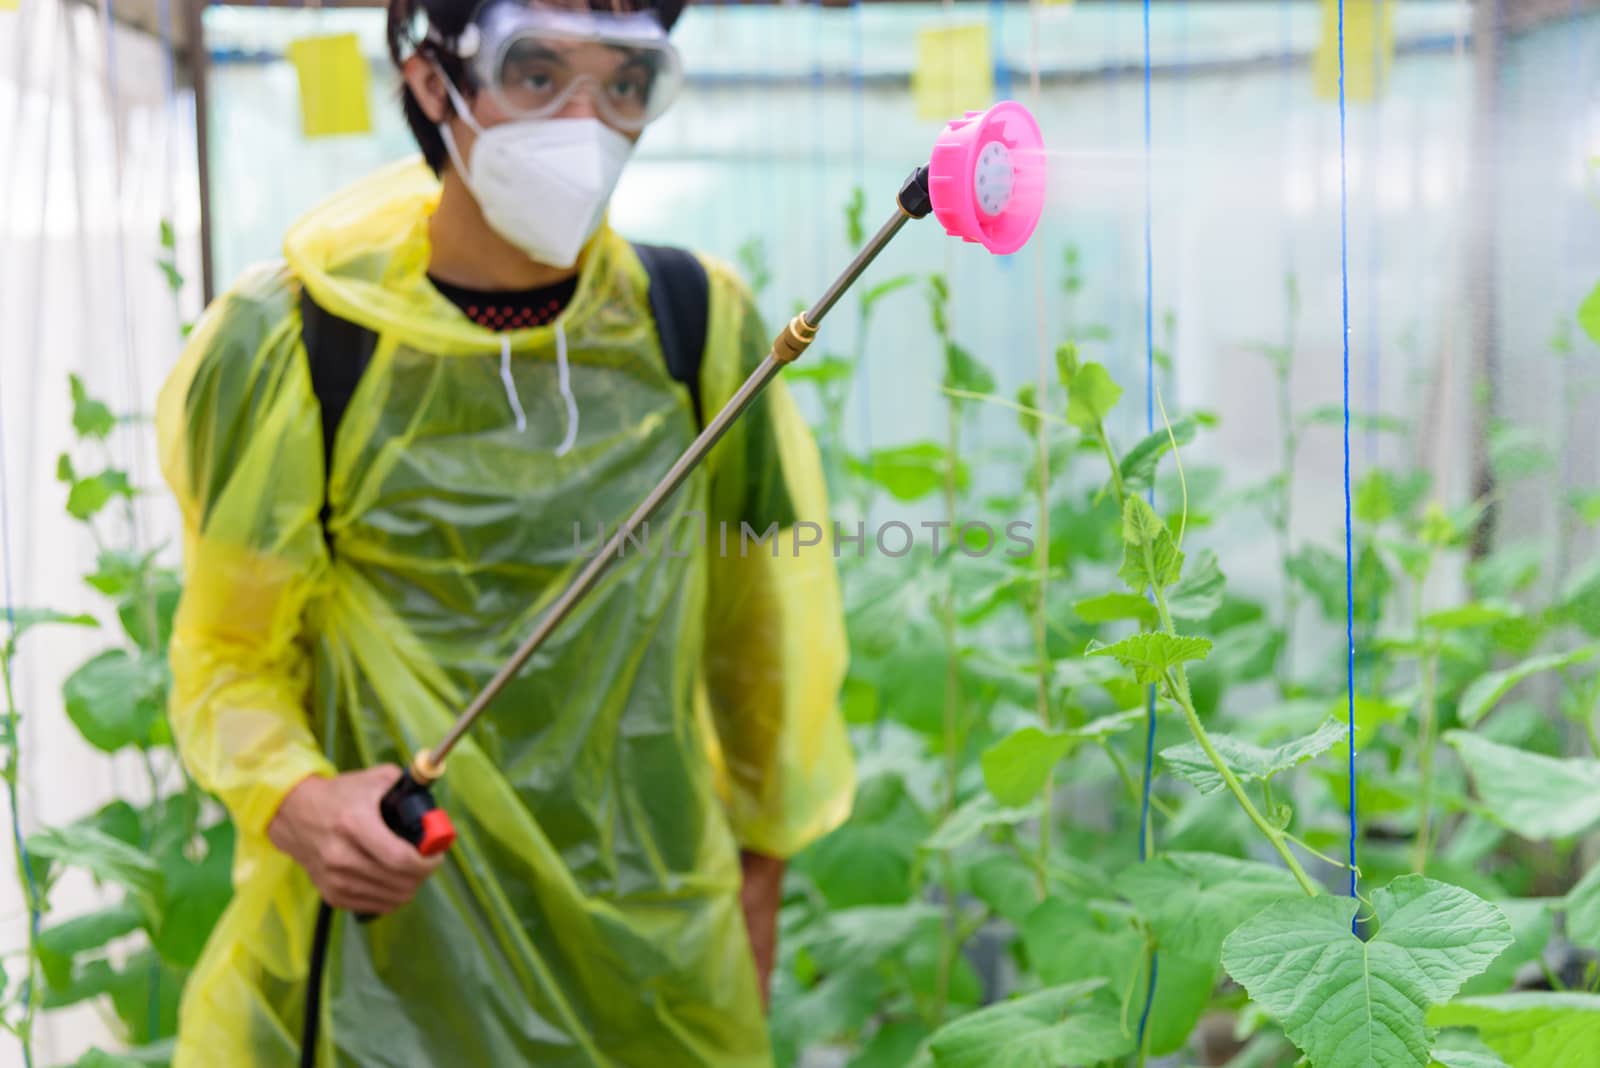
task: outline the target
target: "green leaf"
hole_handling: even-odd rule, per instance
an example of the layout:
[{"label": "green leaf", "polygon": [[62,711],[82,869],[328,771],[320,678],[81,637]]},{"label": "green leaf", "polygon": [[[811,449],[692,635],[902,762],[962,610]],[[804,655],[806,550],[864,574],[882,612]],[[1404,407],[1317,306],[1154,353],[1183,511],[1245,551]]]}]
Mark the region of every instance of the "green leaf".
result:
[{"label": "green leaf", "polygon": [[[1242,783],[1267,778],[1300,764],[1346,740],[1347,730],[1345,725],[1331,718],[1310,735],[1270,749],[1236,739],[1226,734],[1213,732],[1210,737],[1214,747]],[[1224,780],[1199,745],[1192,741],[1162,750],[1160,755],[1172,772],[1192,784],[1204,795],[1220,790],[1225,786]]]},{"label": "green leaf", "polygon": [[945,359],[946,367],[943,384],[946,389],[959,390],[974,393],[989,394],[995,391],[995,380],[986,367],[966,350],[954,342],[947,342],[945,346]]},{"label": "green leaf", "polygon": [[121,649],[113,649],[98,655],[73,672],[62,686],[68,716],[89,744],[106,752],[115,752],[127,746],[150,741],[152,729],[162,716],[166,684],[166,666],[159,657],[147,654],[136,657]]},{"label": "green leaf", "polygon": [[1564,900],[1565,920],[1565,931],[1567,938],[1577,945],[1600,952],[1600,862],[1596,862],[1579,882],[1569,891]]},{"label": "green leaf", "polygon": [[912,272],[891,277],[866,289],[861,296],[861,302],[864,314],[870,314],[874,306],[885,297],[916,282],[919,276]]},{"label": "green leaf", "polygon": [[1182,663],[1205,660],[1211,648],[1211,642],[1205,638],[1178,636],[1152,632],[1132,635],[1110,645],[1091,644],[1087,656],[1111,656],[1134,672],[1138,681],[1145,684],[1160,682],[1168,670]]},{"label": "green leaf", "polygon": [[224,822],[208,829],[204,836],[206,851],[201,859],[193,861],[181,852],[162,859],[165,898],[162,923],[153,940],[154,947],[165,961],[180,968],[192,968],[233,894],[231,872],[234,849],[234,830],[232,824]]},{"label": "green leaf", "polygon": [[1088,362],[1080,365],[1067,384],[1068,398],[1067,420],[1074,426],[1086,432],[1093,432],[1111,411],[1123,392],[1103,366],[1095,362]]},{"label": "green leaf", "polygon": [[75,1063],[75,1068],[143,1068],[147,1062],[142,1062],[125,1055],[105,1052],[96,1048],[90,1050],[81,1056]]},{"label": "green leaf", "polygon": [[1472,726],[1484,718],[1507,693],[1522,681],[1536,674],[1589,661],[1600,649],[1600,645],[1589,645],[1561,654],[1549,654],[1531,658],[1509,668],[1485,674],[1473,681],[1462,695],[1458,708],[1458,717],[1464,726]]},{"label": "green leaf", "polygon": [[1131,497],[1125,502],[1122,527],[1124,546],[1123,560],[1118,573],[1135,594],[1142,594],[1149,589],[1165,589],[1180,580],[1185,555],[1178,549],[1168,527],[1141,498]]},{"label": "green leaf", "polygon": [[1199,422],[1194,416],[1184,416],[1171,424],[1171,434],[1164,426],[1148,434],[1131,448],[1123,457],[1119,466],[1125,490],[1137,494],[1150,486],[1161,458],[1171,450],[1173,438],[1180,447],[1190,444],[1195,438]]},{"label": "green leaf", "polygon": [[[1372,413],[1350,412],[1350,424],[1353,430],[1404,434],[1408,428],[1407,420],[1399,417]],[[1339,404],[1321,405],[1301,416],[1302,424],[1342,425],[1345,417],[1344,410]]]},{"label": "green leaf", "polygon": [[936,1068],[1076,1068],[1122,1056],[1133,1048],[1133,1036],[1124,1033],[1117,1018],[1101,1011],[1083,1012],[1090,1004],[1090,997],[1102,984],[1098,979],[1052,987],[985,1008],[944,1025],[930,1038],[929,1045]]},{"label": "green leaf", "polygon": [[1036,437],[1039,425],[1037,390],[1034,383],[1026,383],[1018,388],[1015,401],[1021,410],[1016,414],[1022,432],[1030,438]]},{"label": "green leaf", "polygon": [[36,949],[49,986],[64,987],[71,981],[74,959],[78,954],[92,950],[103,950],[114,940],[139,929],[146,921],[145,913],[129,900],[75,917],[41,930]]},{"label": "green leaf", "polygon": [[101,402],[89,397],[81,378],[75,374],[70,374],[69,381],[73,410],[72,420],[75,431],[79,438],[104,439],[115,426],[116,420],[109,408]]},{"label": "green leaf", "polygon": [[117,885],[127,889],[152,927],[158,926],[161,918],[162,873],[154,860],[135,848],[93,827],[78,824],[41,830],[27,838],[27,849],[32,856],[83,869],[100,881]]},{"label": "green leaf", "polygon": [[1580,305],[1577,315],[1578,322],[1593,342],[1600,345],[1600,284],[1597,284]]},{"label": "green leaf", "polygon": [[1154,933],[1162,956],[1170,954],[1216,965],[1225,934],[1274,901],[1297,897],[1302,893],[1293,877],[1284,869],[1257,862],[1208,853],[1173,852],[1124,870],[1114,881],[1115,890],[1133,905]]},{"label": "green leaf", "polygon": [[784,376],[787,381],[803,381],[822,386],[850,379],[856,367],[852,361],[827,353],[820,360],[800,362],[785,369]]},{"label": "green leaf", "polygon": [[815,929],[807,929],[801,943],[812,955],[819,968],[825,972],[842,970],[850,966],[871,966],[899,951],[910,939],[918,927],[931,920],[936,922],[943,913],[936,906],[920,903],[902,905],[856,907],[829,912],[818,917]]},{"label": "green leaf", "polygon": [[1600,760],[1577,758],[1555,758],[1496,743],[1464,731],[1446,731],[1445,741],[1454,747],[1470,774],[1491,818],[1524,838],[1538,840],[1578,835],[1600,822]]},{"label": "green leaf", "polygon": [[1443,630],[1473,628],[1524,618],[1525,614],[1517,605],[1498,601],[1467,602],[1456,607],[1435,612],[1424,616],[1421,622],[1423,626]]},{"label": "green leaf", "polygon": [[1012,853],[996,853],[981,858],[967,867],[967,879],[971,892],[980,900],[991,906],[998,915],[1019,926],[1038,904],[1036,877],[1032,868]]},{"label": "green leaf", "polygon": [[1489,440],[1489,455],[1491,467],[1499,478],[1506,481],[1518,481],[1543,473],[1553,467],[1554,459],[1538,432],[1530,427],[1503,425],[1492,430]]},{"label": "green leaf", "polygon": [[1561,619],[1574,624],[1592,636],[1600,636],[1600,557],[1579,568],[1563,583],[1558,606],[1558,614]]},{"label": "green leaf", "polygon": [[1136,915],[1128,907],[1112,902],[1086,902],[1057,895],[1047,898],[1025,917],[1019,929],[1032,971],[1043,983],[1050,984],[1102,979],[1107,983],[1107,994],[1126,1001],[1139,985],[1135,981],[1144,969],[1144,937],[1138,927]]},{"label": "green leaf", "polygon": [[1535,899],[1506,899],[1493,902],[1508,919],[1514,942],[1497,957],[1485,971],[1465,984],[1460,992],[1463,996],[1501,992],[1513,986],[1518,971],[1527,963],[1539,959],[1548,945],[1554,929],[1554,915],[1549,902]]},{"label": "green leaf", "polygon": [[1344,558],[1318,546],[1307,545],[1288,559],[1285,565],[1287,573],[1295,579],[1313,596],[1325,616],[1343,620],[1346,607],[1346,579]]},{"label": "green leaf", "polygon": [[845,1068],[904,1068],[915,1056],[928,1034],[926,1026],[920,1019],[900,1019],[887,1022],[878,1027],[863,1047],[851,1059]]},{"label": "green leaf", "polygon": [[959,806],[923,844],[925,848],[936,851],[945,851],[957,848],[972,840],[986,827],[1016,824],[1031,818],[1036,814],[1036,807],[1003,807],[988,793],[977,796]]},{"label": "green leaf", "polygon": [[1225,579],[1218,565],[1215,553],[1209,549],[1202,549],[1189,560],[1182,576],[1172,588],[1169,595],[1169,610],[1174,617],[1192,620],[1202,620],[1208,618],[1221,607],[1225,585]]},{"label": "green leaf", "polygon": [[1102,623],[1123,620],[1135,620],[1145,625],[1154,625],[1158,620],[1157,608],[1147,598],[1131,593],[1113,592],[1076,602],[1073,607],[1079,618],[1088,623]]},{"label": "green leaf", "polygon": [[1224,967],[1283,1028],[1286,1035],[1307,1054],[1314,1068],[1426,1068],[1431,1044],[1424,1014],[1428,1007],[1449,1000],[1466,980],[1484,969],[1512,941],[1508,923],[1496,908],[1458,887],[1413,875],[1400,877],[1372,894],[1373,906],[1380,930],[1364,944],[1351,930],[1358,902],[1346,897],[1321,896],[1272,904],[1227,936],[1221,949]]},{"label": "green leaf", "polygon": [[[9,610],[11,626],[10,643],[13,647],[26,631],[38,626],[53,625],[66,625],[90,627],[98,627],[98,622],[93,616],[86,614],[68,614],[49,609],[38,609],[22,607],[14,607]],[[6,618],[0,614],[0,619]]]},{"label": "green leaf", "polygon": [[865,194],[863,188],[859,185],[852,188],[849,198],[846,202],[844,210],[845,215],[847,240],[851,249],[858,249],[865,240],[865,226],[864,222]]},{"label": "green leaf", "polygon": [[1433,1052],[1433,1068],[1512,1068],[1501,1059],[1492,1053],[1472,1050],[1442,1050],[1436,1048]]},{"label": "green leaf", "polygon": [[[925,442],[916,444],[872,451],[866,463],[852,456],[846,463],[853,473],[876,484],[900,501],[914,501],[944,489],[948,462],[945,450],[935,443]],[[969,481],[969,473],[964,463],[955,459],[955,478],[958,489],[965,490]]]},{"label": "green leaf", "polygon": [[1552,550],[1548,544],[1536,540],[1518,542],[1497,548],[1484,557],[1468,565],[1468,578],[1476,594],[1483,597],[1503,597],[1524,590],[1538,578],[1541,564],[1550,558]]},{"label": "green leaf", "polygon": [[1513,1068],[1594,1068],[1596,1051],[1600,1049],[1600,994],[1529,992],[1460,999],[1447,1005],[1437,1006],[1429,1010],[1428,1022],[1438,1027],[1474,1027],[1482,1040]]},{"label": "green leaf", "polygon": [[985,751],[981,758],[981,767],[985,783],[993,797],[1003,805],[1012,806],[1024,805],[1035,799],[1043,789],[1050,772],[1058,762],[1076,747],[1078,740],[1069,734],[1046,731],[1030,726],[1016,731]]}]

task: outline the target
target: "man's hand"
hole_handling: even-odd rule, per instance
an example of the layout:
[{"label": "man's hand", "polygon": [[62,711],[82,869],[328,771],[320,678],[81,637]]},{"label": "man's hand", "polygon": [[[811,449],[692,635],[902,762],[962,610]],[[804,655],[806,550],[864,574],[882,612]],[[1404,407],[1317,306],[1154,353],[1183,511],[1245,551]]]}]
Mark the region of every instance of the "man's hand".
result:
[{"label": "man's hand", "polygon": [[420,885],[443,861],[443,856],[426,857],[385,825],[378,809],[381,798],[400,776],[399,767],[385,765],[328,778],[313,775],[299,782],[284,799],[266,832],[274,846],[300,863],[329,906],[370,914],[388,914],[411,900]]},{"label": "man's hand", "polygon": [[782,897],[782,879],[785,866],[784,860],[746,851],[741,853],[742,880],[741,900],[755,960],[764,1004],[769,1000],[770,978],[776,957],[777,917]]}]

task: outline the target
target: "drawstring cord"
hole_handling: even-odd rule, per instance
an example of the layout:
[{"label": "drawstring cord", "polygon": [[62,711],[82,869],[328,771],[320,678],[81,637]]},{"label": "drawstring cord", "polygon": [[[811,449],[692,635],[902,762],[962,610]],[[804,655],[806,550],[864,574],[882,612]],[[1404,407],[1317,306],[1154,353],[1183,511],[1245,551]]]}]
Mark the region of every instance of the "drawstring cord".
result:
[{"label": "drawstring cord", "polygon": [[575,444],[578,429],[579,417],[575,398],[571,390],[566,339],[560,319],[555,320],[555,326],[559,389],[566,406],[567,414],[566,434],[556,450],[556,456],[565,455]]},{"label": "drawstring cord", "polygon": [[[576,441],[579,422],[578,408],[571,387],[566,338],[561,322],[558,318],[554,325],[555,331],[559,390],[566,408],[566,430],[562,441],[555,451],[557,456],[562,456],[571,450]],[[510,364],[511,350],[509,334],[502,334],[500,375],[508,403],[514,413],[516,428],[519,433],[526,430],[526,417],[512,377]]]},{"label": "drawstring cord", "polygon": [[510,364],[511,349],[509,335],[502,334],[500,375],[508,402],[514,413],[517,432],[523,432],[526,428],[526,417],[512,379]]}]

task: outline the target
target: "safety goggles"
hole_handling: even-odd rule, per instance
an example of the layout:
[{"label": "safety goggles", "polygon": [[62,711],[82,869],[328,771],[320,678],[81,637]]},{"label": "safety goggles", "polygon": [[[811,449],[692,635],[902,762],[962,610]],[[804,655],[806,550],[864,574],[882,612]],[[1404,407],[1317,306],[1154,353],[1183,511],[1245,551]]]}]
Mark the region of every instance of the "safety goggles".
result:
[{"label": "safety goggles", "polygon": [[520,119],[546,118],[558,114],[578,92],[587,89],[601,120],[619,129],[633,133],[662,115],[684,84],[681,60],[652,11],[616,12],[531,6],[520,0],[485,0],[463,33],[453,41],[434,40],[461,57],[476,88],[487,93],[509,117]]}]

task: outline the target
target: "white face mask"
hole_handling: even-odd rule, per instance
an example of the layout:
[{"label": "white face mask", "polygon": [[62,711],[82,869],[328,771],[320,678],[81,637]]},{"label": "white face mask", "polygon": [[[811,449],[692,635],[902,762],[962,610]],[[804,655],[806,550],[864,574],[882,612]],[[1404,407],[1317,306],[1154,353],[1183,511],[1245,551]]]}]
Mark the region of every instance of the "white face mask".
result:
[{"label": "white face mask", "polygon": [[470,168],[463,164],[447,122],[438,127],[453,161],[492,229],[535,261],[559,268],[573,267],[582,248],[598,226],[634,145],[629,139],[593,117],[510,121],[485,129],[480,126],[447,78],[446,87],[459,115],[476,132]]}]

